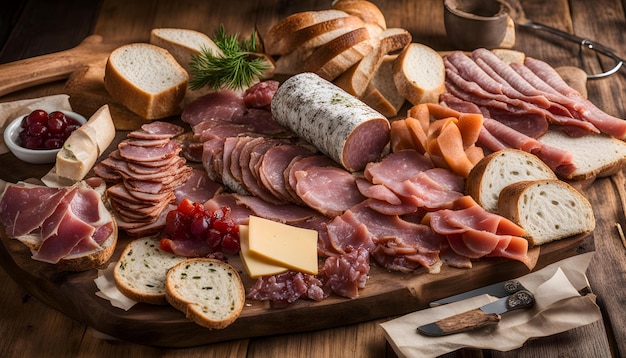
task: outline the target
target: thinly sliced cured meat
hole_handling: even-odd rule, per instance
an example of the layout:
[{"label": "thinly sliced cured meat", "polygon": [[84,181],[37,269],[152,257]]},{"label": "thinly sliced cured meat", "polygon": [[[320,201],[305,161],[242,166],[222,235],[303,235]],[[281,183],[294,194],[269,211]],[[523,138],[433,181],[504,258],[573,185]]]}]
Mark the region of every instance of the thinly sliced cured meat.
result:
[{"label": "thinly sliced cured meat", "polygon": [[[66,188],[51,188],[40,186],[33,187],[27,184],[12,184],[8,183],[0,201],[0,219],[5,227],[6,234],[10,237],[16,237],[28,234],[42,225],[43,221],[54,212],[58,204],[70,191]],[[25,205],[17,205],[14,203],[22,203]]]},{"label": "thinly sliced cured meat", "polygon": [[174,193],[177,204],[185,198],[187,198],[193,202],[203,203],[218,194],[223,192],[225,188],[222,184],[215,182],[210,179],[205,171],[197,169],[193,169],[190,176],[184,184],[174,189]]},{"label": "thinly sliced cured meat", "polygon": [[272,101],[272,112],[277,122],[289,129],[308,142],[314,145],[323,153],[327,155],[349,171],[358,171],[363,169],[367,163],[380,159],[385,153],[390,137],[390,124],[384,116],[333,84],[312,73],[303,73],[291,77],[280,86]]},{"label": "thinly sliced cured meat", "polygon": [[398,205],[402,204],[402,200],[391,190],[387,187],[381,184],[373,184],[367,180],[363,178],[357,178],[356,181],[357,187],[363,196],[372,199],[380,200],[392,205]]},{"label": "thinly sliced cured meat", "polygon": [[339,215],[366,199],[359,192],[353,175],[344,169],[329,166],[323,167],[311,166],[305,169],[294,172],[295,180],[295,189],[297,194],[308,206],[313,208],[323,214],[331,217]]},{"label": "thinly sliced cured meat", "polygon": [[203,204],[206,209],[210,211],[215,211],[225,206],[231,209],[229,216],[234,222],[237,225],[248,225],[248,220],[250,215],[253,215],[253,211],[249,208],[244,205],[239,204],[236,197],[232,194],[228,193],[223,193],[214,196]]},{"label": "thinly sliced cured meat", "polygon": [[140,162],[147,162],[166,159],[178,154],[182,149],[179,143],[170,140],[166,145],[158,147],[154,147],[136,146],[124,141],[123,141],[118,145],[119,153],[124,159]]},{"label": "thinly sliced cured meat", "polygon": [[363,249],[369,252],[373,251],[374,247],[374,242],[372,236],[365,223],[358,221],[354,214],[347,210],[344,214],[336,217],[326,225],[330,247],[333,253],[342,254],[353,251],[357,249]]},{"label": "thinly sliced cured meat", "polygon": [[622,119],[612,116],[601,110],[590,101],[583,97],[576,91],[569,86],[565,82],[551,66],[544,62],[533,58],[526,58],[525,65],[529,68],[539,77],[567,98],[574,101],[574,106],[585,120],[591,123],[601,131],[622,140],[626,140],[626,122]]},{"label": "thinly sliced cured meat", "polygon": [[[265,188],[278,198],[288,202],[294,202],[293,197],[287,189],[287,183],[285,179],[285,172],[292,160],[312,155],[314,154],[307,148],[303,146],[294,144],[283,144],[271,148],[266,151],[259,163],[258,168],[259,179]],[[300,201],[295,202],[297,205]]]},{"label": "thinly sliced cured meat", "polygon": [[253,196],[239,195],[235,194],[233,195],[238,205],[243,205],[250,209],[254,215],[278,222],[289,224],[293,224],[311,219],[321,214],[310,208],[289,204],[277,205],[268,203],[261,199]]},{"label": "thinly sliced cured meat", "polygon": [[192,102],[185,107],[181,115],[182,120],[192,126],[206,120],[215,119],[226,121],[231,121],[236,120],[244,114],[247,108],[244,102],[242,93],[226,90],[212,92],[197,99]]},{"label": "thinly sliced cured meat", "polygon": [[405,196],[410,196],[410,194],[404,191],[402,183],[419,173],[426,170],[434,168],[433,164],[427,157],[412,149],[406,149],[391,154],[387,156],[379,162],[372,162],[367,165],[364,172],[365,177],[370,180],[373,184],[383,184],[397,194]]}]

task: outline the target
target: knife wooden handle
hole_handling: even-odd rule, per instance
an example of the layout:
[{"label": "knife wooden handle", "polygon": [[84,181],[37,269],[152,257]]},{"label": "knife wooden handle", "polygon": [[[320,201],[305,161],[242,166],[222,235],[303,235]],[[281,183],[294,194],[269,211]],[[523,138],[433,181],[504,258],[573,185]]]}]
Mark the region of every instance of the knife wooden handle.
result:
[{"label": "knife wooden handle", "polygon": [[113,49],[114,50],[120,44],[108,43],[104,43],[102,37],[98,35],[91,35],[75,47],[67,50],[12,62],[0,65],[0,97],[16,91],[34,86],[59,80],[66,79],[75,70],[84,65],[100,60],[105,60]]},{"label": "knife wooden handle", "polygon": [[432,323],[418,327],[418,332],[430,336],[442,336],[466,331],[489,325],[497,324],[501,319],[500,315],[493,313],[486,313],[479,308],[477,308],[472,310],[448,317]]}]

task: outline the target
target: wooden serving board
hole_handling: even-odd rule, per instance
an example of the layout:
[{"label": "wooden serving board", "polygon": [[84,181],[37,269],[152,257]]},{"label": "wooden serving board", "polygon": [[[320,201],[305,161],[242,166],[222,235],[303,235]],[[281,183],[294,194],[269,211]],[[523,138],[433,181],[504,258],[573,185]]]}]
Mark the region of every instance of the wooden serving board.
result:
[{"label": "wooden serving board", "polygon": [[[140,344],[167,347],[189,347],[236,339],[309,331],[340,326],[403,314],[427,307],[431,301],[496,282],[519,277],[529,272],[528,268],[520,262],[498,258],[483,259],[474,263],[474,267],[470,269],[457,269],[444,266],[439,274],[431,274],[422,269],[410,274],[391,272],[372,263],[369,281],[357,299],[349,299],[333,295],[320,302],[300,299],[286,308],[271,308],[264,302],[247,300],[241,316],[231,325],[221,330],[209,330],[185,318],[184,314],[169,306],[160,306],[138,303],[127,311],[112,306],[109,301],[96,296],[97,288],[93,280],[97,277],[97,269],[75,273],[60,271],[50,264],[32,260],[30,251],[18,241],[7,237],[3,232],[0,248],[0,263],[13,279],[38,299],[61,312],[101,332],[120,339]],[[584,237],[578,236],[551,243],[531,250],[530,255],[539,256],[535,271],[549,264],[574,255]],[[244,272],[238,256],[230,256],[227,261],[240,272],[246,288],[250,288],[254,282]],[[130,238],[120,235],[116,249],[111,261],[117,260]]]},{"label": "wooden serving board", "polygon": [[[521,276],[529,272],[528,268],[520,262],[498,258],[483,259],[475,262],[472,269],[457,269],[444,266],[439,274],[428,274],[424,268],[410,274],[391,272],[372,263],[368,282],[357,299],[348,299],[334,295],[320,302],[301,299],[285,308],[275,309],[262,302],[248,300],[240,317],[230,326],[222,330],[208,330],[185,318],[184,314],[169,306],[157,306],[139,303],[127,311],[113,307],[108,301],[95,295],[97,288],[94,281],[98,273],[96,269],[77,273],[59,271],[52,265],[32,260],[30,251],[18,241],[10,238],[1,232],[0,263],[13,279],[39,300],[59,311],[105,334],[134,343],[166,347],[189,347],[236,339],[309,331],[340,326],[403,314],[427,307],[431,301],[493,283]],[[92,36],[75,48],[62,52],[7,64],[0,66],[3,73],[13,73],[9,78],[0,79],[0,96],[21,89],[69,77],[73,72],[87,64],[100,63],[115,46],[103,43],[100,37]],[[529,251],[537,260],[536,270],[554,262],[575,255],[584,237],[578,236],[551,243]],[[4,154],[0,176],[3,180],[14,182],[31,177],[39,178],[49,171],[52,165],[32,165],[20,161],[10,154]],[[246,288],[252,287],[253,281],[245,274],[238,256],[228,257],[228,262],[240,272]],[[126,244],[132,240],[121,233],[111,262],[117,261]],[[120,131],[105,156],[126,136],[126,131]],[[102,88],[91,89],[102,95]],[[17,72],[6,71],[10,69],[22,69]],[[89,118],[92,113],[82,113]]]}]

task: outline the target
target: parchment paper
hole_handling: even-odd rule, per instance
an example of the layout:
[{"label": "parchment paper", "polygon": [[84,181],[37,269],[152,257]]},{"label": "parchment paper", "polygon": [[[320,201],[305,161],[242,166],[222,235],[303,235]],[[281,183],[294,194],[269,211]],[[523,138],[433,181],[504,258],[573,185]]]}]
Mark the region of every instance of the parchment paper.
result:
[{"label": "parchment paper", "polygon": [[6,127],[11,121],[19,116],[27,114],[36,109],[42,109],[48,112],[59,110],[66,110],[71,111],[72,109],[69,102],[69,96],[65,94],[57,94],[59,95],[54,95],[36,98],[0,103],[0,154],[6,153],[9,151],[4,141],[4,131]]},{"label": "parchment paper", "polygon": [[548,336],[589,324],[602,318],[593,294],[580,295],[579,291],[589,286],[585,273],[594,252],[590,252],[563,260],[550,265],[539,271],[520,277],[521,283],[535,295],[536,303],[531,309],[508,312],[502,315],[502,319],[498,324],[472,331],[439,337],[428,337],[417,332],[417,327],[449,316],[479,307],[497,299],[491,296],[484,295],[442,306],[417,311],[381,324],[387,340],[399,357],[436,357],[463,348],[488,349],[502,351],[507,351],[521,347],[528,338]]}]

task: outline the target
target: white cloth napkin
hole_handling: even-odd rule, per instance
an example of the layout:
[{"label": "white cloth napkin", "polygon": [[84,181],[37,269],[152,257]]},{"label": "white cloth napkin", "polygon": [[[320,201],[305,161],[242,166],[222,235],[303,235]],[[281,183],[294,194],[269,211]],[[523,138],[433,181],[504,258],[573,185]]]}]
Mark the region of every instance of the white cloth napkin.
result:
[{"label": "white cloth napkin", "polygon": [[528,338],[548,336],[592,323],[601,319],[601,313],[595,302],[595,295],[591,294],[580,296],[579,291],[589,286],[585,273],[594,252],[590,252],[563,260],[550,265],[536,272],[528,274],[519,278],[520,282],[535,295],[536,304],[532,308],[508,312],[502,315],[502,319],[498,324],[466,332],[438,337],[425,336],[417,332],[416,327],[425,324],[479,307],[497,299],[491,296],[483,295],[445,305],[414,312],[381,324],[387,340],[399,357],[436,357],[463,348],[488,349],[502,351],[507,351],[521,347]]}]

